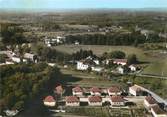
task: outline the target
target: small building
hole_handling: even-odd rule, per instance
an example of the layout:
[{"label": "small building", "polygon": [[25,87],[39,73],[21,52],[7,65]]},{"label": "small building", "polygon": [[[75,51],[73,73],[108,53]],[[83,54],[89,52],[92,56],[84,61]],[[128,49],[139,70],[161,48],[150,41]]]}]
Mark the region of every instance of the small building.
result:
[{"label": "small building", "polygon": [[93,66],[92,65],[91,70],[97,72],[102,72],[104,68],[100,67],[97,67]]},{"label": "small building", "polygon": [[92,87],[90,90],[90,94],[93,95],[100,96],[101,94],[101,90],[97,87]]},{"label": "small building", "polygon": [[123,97],[119,96],[112,96],[110,99],[110,104],[113,106],[124,106],[125,104],[125,99],[124,101]]},{"label": "small building", "polygon": [[28,59],[33,62],[37,63],[37,55],[30,53],[25,53],[24,56],[24,58]]},{"label": "small building", "polygon": [[[11,58],[13,62],[18,63],[22,62],[21,61],[21,58],[17,56],[12,56]],[[26,64],[27,60],[28,59],[22,59],[24,63],[25,62]]]},{"label": "small building", "polygon": [[91,106],[102,106],[102,98],[99,96],[91,96],[89,97],[88,98],[88,104]]},{"label": "small building", "polygon": [[107,91],[109,96],[116,95],[121,95],[122,92],[120,88],[116,86],[113,86],[109,88],[108,89]]},{"label": "small building", "polygon": [[145,108],[149,111],[152,109],[150,108],[154,106],[158,103],[157,102],[154,98],[150,96],[146,96],[144,100],[144,104]]},{"label": "small building", "polygon": [[151,112],[153,116],[154,117],[167,117],[167,113],[161,109],[158,105],[154,105],[156,106],[151,107]]},{"label": "small building", "polygon": [[79,106],[80,105],[80,101],[79,101],[78,97],[74,96],[67,96],[66,99],[66,106]]},{"label": "small building", "polygon": [[127,65],[127,59],[114,59],[113,62],[114,64],[121,65]]},{"label": "small building", "polygon": [[134,96],[138,96],[142,95],[143,92],[141,88],[136,85],[129,87],[129,93]]},{"label": "small building", "polygon": [[55,87],[55,91],[54,91],[56,94],[61,95],[63,94],[64,90],[62,86],[63,85],[59,85]]},{"label": "small building", "polygon": [[75,41],[74,43],[75,45],[79,45],[80,44],[79,41]]},{"label": "small building", "polygon": [[100,65],[100,61],[98,59],[94,59],[93,61],[96,65]]},{"label": "small building", "polygon": [[6,110],[3,112],[5,112],[7,116],[12,117],[17,115],[19,111],[17,110]]},{"label": "small building", "polygon": [[83,91],[81,87],[77,86],[72,89],[72,94],[75,96],[83,96]]},{"label": "small building", "polygon": [[134,72],[138,70],[138,66],[134,64],[133,64],[129,66],[129,69]]},{"label": "small building", "polygon": [[117,72],[120,74],[124,74],[124,68],[120,66],[117,67]]},{"label": "small building", "polygon": [[88,69],[90,65],[87,63],[86,64],[84,60],[80,60],[82,61],[78,61],[77,64],[77,70],[87,70]]},{"label": "small building", "polygon": [[49,106],[52,107],[56,105],[56,100],[52,97],[54,96],[49,96],[45,97],[45,99],[43,101],[43,102],[45,106]]}]

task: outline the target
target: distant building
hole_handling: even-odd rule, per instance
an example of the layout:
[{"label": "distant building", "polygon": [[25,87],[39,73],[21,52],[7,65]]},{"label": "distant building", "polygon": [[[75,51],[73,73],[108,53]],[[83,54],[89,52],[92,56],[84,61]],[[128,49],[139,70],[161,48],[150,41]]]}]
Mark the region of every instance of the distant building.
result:
[{"label": "distant building", "polygon": [[102,98],[99,96],[91,96],[89,97],[88,98],[88,104],[91,106],[102,106]]},{"label": "distant building", "polygon": [[75,96],[83,96],[83,89],[81,87],[77,86],[72,89],[72,94]]},{"label": "distant building", "polygon": [[43,101],[44,105],[52,107],[56,105],[56,100],[52,97],[54,96],[47,96]]},{"label": "distant building", "polygon": [[73,44],[78,45],[81,44],[77,41],[74,41],[76,42]]},{"label": "distant building", "polygon": [[125,104],[125,100],[120,96],[112,96],[110,99],[110,104],[113,106],[124,106]]},{"label": "distant building", "polygon": [[158,103],[157,102],[153,97],[149,96],[147,96],[146,98],[145,96],[144,103],[145,108],[149,111],[152,109],[150,108],[154,106]]},{"label": "distant building", "polygon": [[80,101],[79,101],[78,97],[74,96],[67,96],[66,99],[66,106],[79,106],[80,105]]},{"label": "distant building", "polygon": [[37,63],[37,55],[29,53],[25,53],[24,56],[24,58],[28,59],[33,62]]},{"label": "distant building", "polygon": [[139,69],[137,65],[132,64],[132,65],[129,66],[129,69],[134,72],[138,70]]},{"label": "distant building", "polygon": [[5,112],[7,116],[12,117],[17,115],[19,111],[17,110],[6,110],[3,112]]},{"label": "distant building", "polygon": [[111,96],[116,95],[121,95],[122,92],[119,87],[115,86],[111,86],[113,87],[108,88],[107,92],[109,93],[107,94]]},{"label": "distant building", "polygon": [[97,72],[102,72],[104,68],[100,67],[97,67],[93,66],[92,65],[91,70]]},{"label": "distant building", "polygon": [[114,64],[121,65],[127,65],[127,59],[114,59],[113,62]]},{"label": "distant building", "polygon": [[65,37],[63,36],[58,36],[55,38],[47,39],[49,38],[44,39],[44,43],[49,47],[53,45],[62,44],[65,42]]},{"label": "distant building", "polygon": [[[12,56],[11,58],[13,62],[18,63],[22,62],[21,61],[21,58],[17,56]],[[24,60],[22,61],[26,63],[27,61],[27,59],[22,59]]]},{"label": "distant building", "polygon": [[90,90],[90,94],[93,95],[95,95],[100,96],[101,94],[101,90],[97,87],[92,87]]},{"label": "distant building", "polygon": [[87,70],[90,66],[90,64],[83,60],[79,61],[77,63],[77,70]]},{"label": "distant building", "polygon": [[118,66],[117,68],[117,72],[120,74],[124,74],[124,68],[122,66]]},{"label": "distant building", "polygon": [[154,105],[156,106],[151,107],[151,112],[153,116],[154,117],[167,117],[167,113],[161,109],[158,105]]}]

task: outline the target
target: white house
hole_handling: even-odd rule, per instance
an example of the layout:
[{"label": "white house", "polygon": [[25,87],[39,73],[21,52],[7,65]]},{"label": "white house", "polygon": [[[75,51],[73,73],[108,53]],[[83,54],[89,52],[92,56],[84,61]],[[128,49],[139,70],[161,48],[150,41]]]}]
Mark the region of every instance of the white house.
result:
[{"label": "white house", "polygon": [[17,110],[5,110],[4,113],[5,111],[6,115],[10,117],[15,116],[17,115],[19,111]]},{"label": "white house", "polygon": [[154,105],[156,106],[151,107],[151,112],[153,116],[154,117],[167,117],[167,113],[161,109],[158,105]]},{"label": "white house", "polygon": [[97,67],[93,66],[92,65],[91,70],[96,72],[100,72],[105,68],[99,67]]},{"label": "white house", "polygon": [[138,96],[141,95],[142,91],[142,89],[136,85],[129,87],[129,93],[134,96]]},{"label": "white house", "polygon": [[99,96],[91,96],[89,97],[88,98],[88,104],[91,106],[102,106],[102,98]]},{"label": "white house", "polygon": [[[21,58],[16,56],[12,56],[11,58],[13,62],[20,63],[21,62]],[[25,59],[23,59],[23,62],[27,62],[27,60]]]},{"label": "white house", "polygon": [[52,107],[56,105],[56,102],[54,98],[52,97],[54,96],[47,96],[43,101],[43,102],[45,106],[49,106]]},{"label": "white house", "polygon": [[79,45],[80,43],[77,41],[74,42],[75,45]]},{"label": "white house", "polygon": [[37,63],[37,55],[30,53],[25,53],[24,56],[24,58],[28,59],[36,63]]},{"label": "white house", "polygon": [[80,101],[79,101],[78,97],[74,96],[67,96],[66,99],[66,106],[79,106],[80,105]]},{"label": "white house", "polygon": [[114,64],[123,65],[127,65],[127,59],[114,59],[113,62]]},{"label": "white house", "polygon": [[89,64],[86,64],[83,60],[81,61],[77,61],[77,70],[87,70],[89,68]]},{"label": "white house", "polygon": [[120,66],[117,67],[117,72],[120,74],[124,74],[124,68]]},{"label": "white house", "polygon": [[83,91],[81,87],[77,86],[72,89],[72,94],[75,96],[83,96]]},{"label": "white house", "polygon": [[125,100],[120,96],[112,96],[110,99],[110,104],[113,106],[124,106],[125,104]]},{"label": "white house", "polygon": [[100,61],[98,59],[94,59],[96,60],[93,60],[96,65],[100,65]]},{"label": "white house", "polygon": [[101,94],[101,90],[97,87],[92,87],[90,90],[90,94],[93,95],[95,95],[100,96]]},{"label": "white house", "polygon": [[138,67],[135,65],[133,64],[129,66],[129,69],[134,72],[137,71]]},{"label": "white house", "polygon": [[121,95],[122,92],[119,87],[115,86],[113,86],[107,89],[108,95],[111,95],[109,96],[114,95]]},{"label": "white house", "polygon": [[150,108],[154,106],[158,103],[157,102],[153,97],[149,96],[147,96],[146,98],[145,96],[144,103],[145,108],[149,111],[152,109]]}]

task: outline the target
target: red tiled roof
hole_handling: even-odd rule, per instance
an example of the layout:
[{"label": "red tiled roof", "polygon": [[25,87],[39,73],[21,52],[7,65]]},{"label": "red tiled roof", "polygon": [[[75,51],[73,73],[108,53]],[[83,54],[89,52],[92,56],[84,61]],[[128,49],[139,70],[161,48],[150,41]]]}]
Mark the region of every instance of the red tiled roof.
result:
[{"label": "red tiled roof", "polygon": [[112,102],[124,102],[124,99],[120,96],[112,96],[111,99]]},{"label": "red tiled roof", "polygon": [[151,104],[156,104],[158,102],[153,98],[154,97],[149,96],[145,97],[145,101],[146,99],[148,103]]},{"label": "red tiled roof", "polygon": [[56,93],[61,94],[63,92],[63,88],[62,85],[60,85],[55,88],[56,92]]},{"label": "red tiled roof", "polygon": [[55,98],[54,100],[53,96],[47,96],[46,98],[45,96],[44,102],[55,102]]},{"label": "red tiled roof", "polygon": [[97,87],[93,87],[89,90],[93,92],[97,92],[101,93],[101,90]]},{"label": "red tiled roof", "polygon": [[157,114],[166,114],[165,111],[164,111],[157,105],[156,105],[152,107],[152,110]]},{"label": "red tiled roof", "polygon": [[80,88],[82,87],[77,86],[72,89],[74,92],[82,92],[84,91]]},{"label": "red tiled roof", "polygon": [[113,92],[120,92],[121,91],[119,87],[115,86],[110,87],[108,90],[110,90],[108,91],[112,93]]},{"label": "red tiled roof", "polygon": [[69,103],[74,102],[72,103],[76,102],[80,102],[79,101],[78,97],[74,96],[67,96],[66,98],[66,102],[71,102]]},{"label": "red tiled roof", "polygon": [[101,102],[102,100],[103,99],[99,96],[92,96],[88,98],[89,102]]},{"label": "red tiled roof", "polygon": [[127,63],[127,59],[114,59],[114,62],[117,62],[115,63],[119,62],[123,63]]}]

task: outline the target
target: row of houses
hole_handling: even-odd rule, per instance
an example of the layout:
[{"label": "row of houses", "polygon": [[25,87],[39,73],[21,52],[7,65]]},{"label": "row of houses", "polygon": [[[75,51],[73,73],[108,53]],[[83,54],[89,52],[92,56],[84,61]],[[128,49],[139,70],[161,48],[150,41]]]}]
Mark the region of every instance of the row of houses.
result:
[{"label": "row of houses", "polygon": [[145,97],[144,101],[144,105],[147,110],[147,111],[151,113],[153,117],[167,117],[167,112],[166,112],[162,109],[160,107],[158,104],[158,103],[153,97],[149,96],[148,96],[146,97]]},{"label": "row of houses", "polygon": [[85,95],[83,94],[89,94],[93,96],[101,96],[102,94],[106,94],[110,96],[117,95],[121,95],[122,93],[122,92],[121,88],[117,86],[113,86],[109,88],[105,89],[101,89],[97,87],[93,87],[89,89],[82,88],[78,86],[77,86],[73,88],[72,91],[73,96],[76,96],[81,97]]},{"label": "row of houses", "polygon": [[144,107],[145,107],[147,111],[151,113],[153,117],[167,117],[167,113],[161,108],[160,109],[159,102],[155,100],[152,96],[148,96],[146,95],[149,95],[149,93],[141,88],[140,86],[136,85],[133,86],[129,87],[129,93],[134,96],[146,96],[145,98],[144,101]]},{"label": "row of houses", "polygon": [[[101,63],[98,59],[94,59],[90,57],[86,57],[88,58],[78,61],[77,62],[77,70],[83,70],[81,71],[88,70],[90,68],[92,71],[101,72],[105,69],[102,67],[101,66],[100,62]],[[122,74],[126,73],[125,72],[125,70],[123,66],[127,65],[127,59],[108,59],[104,61],[103,60],[103,64],[104,64],[108,65],[111,61],[113,64],[117,64],[119,66],[116,68],[116,72]],[[140,69],[140,67],[134,64],[130,65],[127,67],[131,70],[130,71],[134,72]]]},{"label": "row of houses", "polygon": [[47,38],[47,37],[44,39],[44,43],[49,47],[54,46],[52,45],[56,45],[63,44],[65,41],[65,37],[63,36],[58,36],[55,38]]},{"label": "row of houses", "polygon": [[6,54],[7,56],[6,61],[5,59],[5,63],[2,63],[2,65],[6,65],[11,64],[23,62],[26,63],[29,61],[36,63],[38,62],[38,58],[37,55],[30,53],[26,53],[22,56],[24,57],[22,57],[14,52],[10,51],[4,51],[0,53],[2,54]]},{"label": "row of houses", "polygon": [[[125,101],[121,95],[122,92],[120,88],[116,86],[112,86],[112,87],[106,89],[102,89],[97,87],[93,87],[89,89],[82,88],[78,86],[72,88],[72,96],[66,96],[65,98],[65,102],[66,106],[79,106],[80,104],[80,102],[86,102],[91,106],[102,106],[102,103],[109,102],[110,102],[111,105],[116,106],[121,106],[125,105]],[[51,106],[51,107],[56,105],[56,101],[54,97],[52,96],[47,96],[43,101],[45,106]],[[55,87],[54,93],[58,95],[62,95],[64,91],[63,87],[60,85],[59,85]],[[104,93],[108,95],[109,96],[102,96],[102,93]],[[57,96],[56,99],[58,99]],[[90,95],[85,95],[88,94]]]},{"label": "row of houses", "polygon": [[102,103],[109,102],[111,106],[125,106],[125,102],[126,100],[121,96],[109,96],[108,98],[104,97],[106,98],[100,96],[94,95],[96,96],[89,96],[85,98],[84,99],[83,101],[82,97],[72,96],[68,96],[65,98],[66,106],[80,106],[80,103],[83,102],[87,102],[89,106],[101,106],[104,104]]}]

